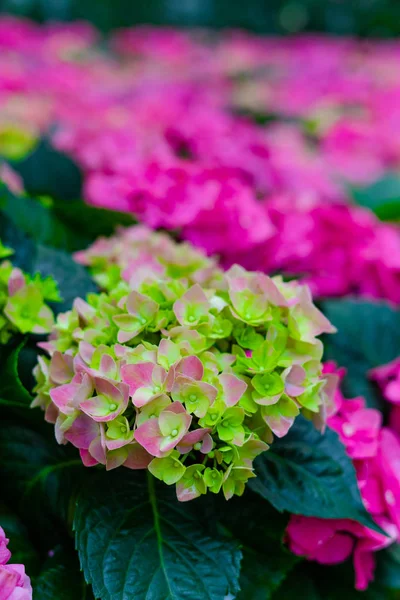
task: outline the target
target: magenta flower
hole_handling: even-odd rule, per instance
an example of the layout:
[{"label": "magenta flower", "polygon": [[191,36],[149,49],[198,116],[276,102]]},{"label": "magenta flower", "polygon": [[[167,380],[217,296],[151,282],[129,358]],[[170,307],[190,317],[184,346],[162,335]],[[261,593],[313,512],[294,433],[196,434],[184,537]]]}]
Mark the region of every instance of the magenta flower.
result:
[{"label": "magenta flower", "polygon": [[297,516],[293,515],[290,520],[286,533],[288,543],[292,552],[323,564],[331,565],[341,563],[352,555],[356,574],[356,590],[365,590],[372,579],[375,566],[374,552],[391,544],[398,535],[397,529],[382,519],[379,523],[387,533],[387,537],[354,522],[346,520],[325,520],[308,517]]},{"label": "magenta flower", "polygon": [[9,541],[6,537],[4,531],[0,526],[0,598],[3,600],[32,600],[32,589],[29,578],[26,574],[24,565],[20,564],[7,564],[11,557],[11,554],[7,548]]}]

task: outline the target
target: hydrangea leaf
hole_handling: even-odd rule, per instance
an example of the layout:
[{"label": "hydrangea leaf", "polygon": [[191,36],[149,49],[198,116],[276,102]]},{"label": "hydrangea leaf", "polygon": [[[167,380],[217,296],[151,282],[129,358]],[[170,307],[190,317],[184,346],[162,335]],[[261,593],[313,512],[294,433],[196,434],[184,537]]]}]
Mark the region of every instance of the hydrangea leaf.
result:
[{"label": "hydrangea leaf", "polygon": [[39,574],[34,583],[34,595],[41,600],[73,600],[80,598],[84,598],[89,600],[92,596],[84,581],[76,554],[71,549],[58,546],[52,551],[52,555],[46,559]]},{"label": "hydrangea leaf", "polygon": [[372,368],[389,362],[398,356],[400,345],[400,311],[393,308],[384,302],[371,302],[360,300],[331,300],[323,303],[322,307],[324,312],[337,328],[338,334],[325,338],[325,358],[329,360],[335,360],[339,366],[345,366],[347,370],[342,386],[345,397],[365,396],[369,407],[383,408],[380,394],[374,383],[368,379],[368,371]]},{"label": "hydrangea leaf", "polygon": [[359,492],[353,465],[336,433],[328,429],[323,436],[315,429],[312,423],[299,416],[290,431],[285,437],[274,442],[269,451],[259,455],[254,464],[257,477],[249,482],[250,488],[270,502],[279,510],[286,510],[295,514],[325,518],[352,519],[380,532],[382,532],[364,508]]},{"label": "hydrangea leaf", "polygon": [[177,501],[174,490],[156,482],[153,476],[122,470],[106,474],[100,474],[89,483],[78,498],[74,522],[76,543],[86,580],[93,585],[95,596],[105,600],[123,600],[127,598],[161,600],[177,600],[183,597],[187,600],[220,600],[230,594],[235,597],[239,589],[238,583],[241,554],[237,542],[219,533],[209,533],[195,504],[181,504]]}]

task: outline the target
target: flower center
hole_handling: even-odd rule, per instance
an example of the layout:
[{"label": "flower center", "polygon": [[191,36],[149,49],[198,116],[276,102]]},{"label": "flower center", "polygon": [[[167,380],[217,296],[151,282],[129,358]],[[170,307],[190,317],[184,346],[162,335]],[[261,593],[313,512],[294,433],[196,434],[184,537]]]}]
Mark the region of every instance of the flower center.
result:
[{"label": "flower center", "polygon": [[200,442],[196,442],[198,443],[194,444],[194,449],[196,450],[200,450],[201,448],[201,444]]},{"label": "flower center", "polygon": [[116,410],[117,406],[117,404],[113,403],[112,402],[109,406],[109,409],[112,411]]},{"label": "flower center", "polygon": [[178,433],[178,430],[177,429],[173,429],[171,433],[172,438],[173,437],[176,437]]}]

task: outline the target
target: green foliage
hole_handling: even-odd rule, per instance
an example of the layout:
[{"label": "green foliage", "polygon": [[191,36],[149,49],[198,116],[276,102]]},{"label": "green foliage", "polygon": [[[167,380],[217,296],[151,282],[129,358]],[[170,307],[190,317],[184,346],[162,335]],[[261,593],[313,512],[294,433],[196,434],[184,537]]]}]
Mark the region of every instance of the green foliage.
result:
[{"label": "green foliage", "polygon": [[34,273],[38,272],[44,277],[52,276],[56,281],[63,301],[52,306],[55,312],[62,312],[71,308],[73,300],[77,297],[83,298],[89,293],[94,292],[98,289],[93,282],[85,268],[75,262],[68,252],[38,244],[36,247],[30,270]]},{"label": "green foliage", "polygon": [[40,561],[39,556],[30,538],[27,530],[20,518],[5,505],[0,504],[0,526],[4,529],[6,536],[10,541],[8,547],[12,554],[12,558],[14,563],[24,564],[29,574],[33,576],[38,572]]},{"label": "green foliage", "polygon": [[376,582],[372,583],[366,591],[360,592],[354,589],[354,573],[350,564],[346,563],[336,566],[323,566],[312,563],[302,563],[293,570],[282,586],[273,596],[272,600],[314,600],[398,600],[398,595],[381,584]]},{"label": "green foliage", "polygon": [[400,177],[395,174],[388,174],[368,187],[360,188],[351,188],[350,192],[353,198],[356,203],[371,210],[383,221],[396,221],[400,220]]},{"label": "green foliage", "polygon": [[203,523],[194,503],[184,504],[177,501],[172,490],[159,483],[151,476],[124,471],[118,471],[111,474],[102,474],[87,485],[78,499],[74,523],[76,542],[86,580],[92,583],[95,594],[103,600],[122,600],[126,598],[162,600],[184,598],[188,600],[221,600],[225,595],[237,594],[241,555],[237,542],[219,533],[210,534]]},{"label": "green foliage", "polygon": [[327,430],[323,436],[304,417],[299,417],[293,427],[285,437],[274,442],[270,450],[259,456],[255,463],[257,477],[249,482],[250,488],[270,502],[280,511],[286,510],[292,513],[323,518],[352,519],[376,530],[378,528],[363,506],[357,484],[354,468],[335,432]]},{"label": "green foliage", "polygon": [[78,167],[71,158],[55,149],[46,139],[42,139],[33,149],[31,152],[18,161],[12,161],[12,166],[22,178],[24,184],[24,188],[28,194],[35,196],[48,196],[62,200],[75,199],[81,197],[82,183],[82,175]]},{"label": "green foliage", "polygon": [[395,0],[387,0],[340,2],[336,0],[262,0],[250,0],[244,4],[242,0],[204,0],[190,3],[167,0],[67,0],[61,2],[53,0],[0,0],[0,10],[30,17],[40,20],[58,20],[87,19],[105,31],[118,27],[127,26],[137,23],[171,24],[185,26],[189,25],[215,27],[243,27],[262,33],[286,33],[306,31],[322,31],[338,34],[351,34],[381,36],[394,36],[400,33],[400,6]]},{"label": "green foliage", "polygon": [[17,407],[26,408],[30,405],[32,398],[28,391],[21,382],[18,370],[18,361],[20,353],[25,344],[25,340],[9,352],[4,349],[0,348],[0,359],[2,359],[0,363],[0,404],[4,403]]},{"label": "green foliage", "polygon": [[74,499],[74,491],[79,483],[79,478],[84,469],[77,454],[55,444],[53,439],[35,431],[23,424],[15,424],[2,419],[0,426],[0,455],[3,459],[0,463],[0,480],[8,483],[2,487],[3,499],[14,507],[25,523],[43,542],[56,543],[65,527],[61,521],[68,522],[69,515]]},{"label": "green foliage", "polygon": [[271,505],[258,495],[246,490],[243,498],[235,498],[227,504],[219,500],[217,515],[225,527],[232,532],[242,544],[243,559],[241,565],[240,586],[241,590],[236,600],[268,600],[272,594],[283,582],[299,559],[288,551],[283,542],[284,533],[289,516],[277,512]]},{"label": "green foliage", "polygon": [[364,396],[369,406],[383,409],[381,396],[375,384],[368,379],[368,371],[373,368],[389,362],[398,356],[400,352],[400,312],[384,302],[371,302],[360,300],[351,299],[347,300],[332,300],[322,303],[322,311],[338,329],[338,333],[324,340],[325,354],[325,360],[335,360],[338,365],[346,367],[347,371],[342,387],[346,397]]},{"label": "green foliage", "polygon": [[86,590],[87,587],[84,581],[80,570],[78,558],[72,548],[64,548],[59,546],[52,551],[51,555],[44,563],[39,575],[36,579],[34,585],[34,599],[41,600],[87,600],[89,597]]}]

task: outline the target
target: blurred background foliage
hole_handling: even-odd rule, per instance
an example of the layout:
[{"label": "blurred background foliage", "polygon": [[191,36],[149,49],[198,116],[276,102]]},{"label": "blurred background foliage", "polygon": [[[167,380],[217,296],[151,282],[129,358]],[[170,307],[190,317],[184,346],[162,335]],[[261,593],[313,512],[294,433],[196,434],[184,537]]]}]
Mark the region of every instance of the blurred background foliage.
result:
[{"label": "blurred background foliage", "polygon": [[319,31],[337,34],[354,34],[362,36],[389,37],[400,35],[400,0],[0,0],[0,11],[33,18],[41,21],[87,19],[106,32],[117,27],[129,26],[140,23],[163,24],[186,26],[229,27],[241,27],[261,33],[276,34],[287,34],[308,31]]}]

